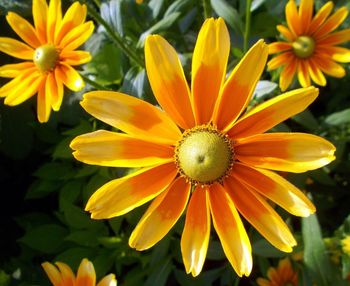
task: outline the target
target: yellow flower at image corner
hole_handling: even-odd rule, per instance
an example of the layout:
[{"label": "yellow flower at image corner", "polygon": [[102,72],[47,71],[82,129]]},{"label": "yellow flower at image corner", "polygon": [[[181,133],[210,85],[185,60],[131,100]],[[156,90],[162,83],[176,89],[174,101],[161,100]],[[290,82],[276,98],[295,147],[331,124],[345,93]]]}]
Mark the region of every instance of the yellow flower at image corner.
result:
[{"label": "yellow flower at image corner", "polygon": [[346,19],[348,12],[346,7],[340,8],[331,15],[334,6],[333,2],[329,1],[313,16],[313,12],[314,0],[301,0],[300,5],[298,10],[294,0],[290,0],[287,4],[285,8],[287,27],[283,25],[278,25],[277,28],[285,41],[281,41],[269,44],[269,54],[278,54],[268,62],[269,71],[282,67],[282,69],[279,80],[279,84],[282,91],[286,90],[290,86],[296,74],[301,87],[306,87],[310,86],[312,81],[318,85],[325,86],[326,82],[325,74],[337,78],[345,77],[345,69],[339,63],[350,63],[350,50],[338,45],[350,40],[350,29],[344,29],[340,31],[334,32],[342,23]]},{"label": "yellow flower at image corner", "polygon": [[296,242],[287,225],[266,200],[271,200],[294,215],[307,216],[315,212],[315,207],[303,193],[282,177],[271,170],[295,172],[303,172],[321,167],[334,160],[335,147],[329,142],[317,136],[301,133],[263,133],[286,119],[302,111],[316,99],[319,90],[313,87],[295,90],[276,97],[244,113],[266,64],[268,53],[268,46],[261,40],[252,47],[225,81],[226,69],[230,48],[229,34],[223,19],[206,19],[199,33],[193,54],[191,92],[187,83],[178,55],[172,46],[159,35],[148,35],[145,44],[146,69],[153,92],[162,110],[144,101],[122,93],[106,91],[94,91],[85,94],[81,105],[90,114],[124,133],[100,130],[78,136],[71,142],[74,158],[85,163],[102,166],[140,168],[136,172],[109,182],[97,190],[89,199],[86,208],[94,219],[105,219],[122,215],[154,199],[131,235],[128,245],[139,250],[147,250],[163,238],[186,210],[185,224],[181,240],[181,250],[186,272],[196,276],[201,272],[206,257],[212,222],[227,258],[239,276],[249,275],[252,269],[252,254],[251,245],[242,221],[241,215],[258,230],[269,242],[282,251],[291,252]]},{"label": "yellow flower at image corner", "polygon": [[271,267],[268,270],[267,275],[268,279],[262,278],[258,278],[256,282],[260,286],[297,286],[298,284],[298,277],[297,272],[294,271],[291,264],[290,259],[286,258],[279,261],[277,268]]},{"label": "yellow flower at image corner", "polygon": [[350,256],[350,235],[348,235],[343,239],[341,241],[342,249],[344,253]]},{"label": "yellow flower at image corner", "polygon": [[99,283],[96,284],[96,275],[94,267],[92,263],[88,259],[84,258],[81,262],[77,272],[77,275],[75,276],[71,269],[67,264],[60,262],[55,262],[56,266],[48,262],[41,263],[43,268],[50,280],[53,286],[113,286],[117,286],[117,281],[114,274],[110,274],[101,279]]},{"label": "yellow flower at image corner", "polygon": [[84,83],[80,75],[72,66],[84,64],[90,61],[91,57],[89,52],[76,49],[84,43],[92,34],[94,27],[92,21],[85,22],[87,11],[86,6],[76,2],[71,5],[64,16],[62,15],[61,0],[53,0],[47,5],[46,0],[33,0],[32,10],[34,22],[34,26],[16,13],[9,12],[6,17],[9,24],[12,28],[24,42],[5,37],[0,37],[0,51],[24,61],[19,63],[5,65],[0,67],[0,77],[14,78],[0,88],[0,97],[5,97],[4,104],[14,106],[22,103],[37,93],[37,118],[42,123],[48,121],[52,109],[58,112],[62,102],[64,91],[64,85],[73,91],[79,91],[84,87]]}]

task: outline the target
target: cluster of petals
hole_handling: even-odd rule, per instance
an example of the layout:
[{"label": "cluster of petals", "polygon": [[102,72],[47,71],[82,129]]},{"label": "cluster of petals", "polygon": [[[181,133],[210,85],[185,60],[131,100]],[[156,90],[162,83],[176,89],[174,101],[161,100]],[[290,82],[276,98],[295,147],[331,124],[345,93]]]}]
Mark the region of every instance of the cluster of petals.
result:
[{"label": "cluster of petals", "polygon": [[[269,44],[269,54],[278,54],[268,64],[268,69],[273,70],[282,67],[279,82],[282,92],[290,86],[296,74],[300,85],[304,87],[310,86],[312,81],[318,85],[322,86],[326,86],[326,79],[324,74],[337,78],[345,77],[345,70],[339,63],[350,63],[350,50],[344,47],[337,46],[350,40],[350,29],[344,29],[339,31],[335,31],[343,22],[348,15],[348,9],[345,7],[341,7],[332,14],[334,4],[330,1],[325,4],[313,16],[314,0],[300,0],[299,10],[294,0],[289,0],[285,8],[287,26],[281,25],[276,26],[281,35],[284,40]],[[312,51],[310,55],[305,57],[298,56],[293,47],[304,36],[312,41]]]},{"label": "cluster of petals", "polygon": [[[131,174],[111,181],[99,188],[89,199],[86,208],[94,219],[104,219],[122,215],[141,205],[153,200],[131,235],[128,245],[140,251],[150,248],[165,236],[181,216],[186,213],[185,224],[181,239],[181,250],[186,272],[196,276],[201,272],[206,257],[212,223],[218,235],[227,258],[238,275],[249,275],[252,268],[252,257],[251,244],[241,218],[242,216],[261,233],[269,242],[282,251],[291,252],[296,242],[289,228],[267,200],[272,201],[294,215],[307,216],[315,211],[315,207],[302,192],[273,170],[299,173],[321,167],[334,160],[334,145],[318,136],[301,133],[264,133],[286,119],[302,111],[316,99],[319,90],[313,87],[297,89],[275,97],[245,112],[254,92],[257,83],[265,67],[268,55],[268,46],[261,40],[254,45],[226,79],[226,68],[230,51],[230,40],[227,28],[223,19],[206,19],[199,33],[193,54],[191,90],[188,85],[176,50],[160,35],[151,35],[146,39],[145,48],[146,69],[152,89],[161,109],[134,97],[117,92],[105,91],[93,91],[85,94],[81,104],[85,111],[122,132],[100,130],[78,136],[71,143],[75,158],[85,163],[104,166],[140,168]],[[229,174],[220,182],[193,185],[180,174],[175,163],[174,150],[185,131],[204,125],[213,126],[233,142],[234,162]]]},{"label": "cluster of petals", "polygon": [[24,61],[19,63],[7,64],[0,67],[0,77],[13,78],[0,88],[0,97],[5,97],[4,104],[11,106],[19,105],[37,93],[37,117],[40,122],[47,122],[52,109],[58,112],[62,102],[65,86],[74,91],[79,91],[84,87],[84,83],[80,75],[72,66],[84,64],[92,59],[88,51],[77,50],[92,34],[94,27],[92,21],[85,22],[87,11],[86,6],[76,2],[72,4],[64,15],[62,15],[61,0],[53,0],[47,5],[46,0],[33,0],[32,10],[34,26],[25,19],[13,12],[9,12],[6,18],[11,27],[24,42],[6,37],[0,37],[0,51]]},{"label": "cluster of petals", "polygon": [[104,277],[96,284],[96,275],[94,267],[92,263],[88,259],[84,258],[81,262],[77,272],[76,276],[68,265],[62,262],[56,262],[55,265],[48,262],[42,263],[42,266],[53,286],[96,286],[116,286],[117,282],[114,274],[110,274]]}]

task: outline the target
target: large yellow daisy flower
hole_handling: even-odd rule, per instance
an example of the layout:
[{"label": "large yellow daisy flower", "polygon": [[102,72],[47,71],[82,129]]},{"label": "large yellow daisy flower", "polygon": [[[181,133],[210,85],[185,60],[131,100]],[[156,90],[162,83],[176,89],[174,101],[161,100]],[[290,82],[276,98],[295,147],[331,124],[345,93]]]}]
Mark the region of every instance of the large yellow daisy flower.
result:
[{"label": "large yellow daisy flower", "polygon": [[4,103],[11,106],[20,104],[37,93],[37,114],[39,122],[48,122],[51,110],[58,111],[61,105],[64,91],[63,85],[74,91],[82,90],[84,83],[79,73],[72,66],[79,65],[90,61],[91,57],[88,51],[74,50],[85,42],[93,32],[94,26],[91,21],[85,23],[87,8],[76,1],[70,7],[62,18],[61,0],[51,0],[48,6],[45,0],[33,0],[32,8],[34,23],[34,27],[27,21],[15,13],[9,12],[6,18],[12,28],[24,42],[5,37],[0,37],[0,51],[26,61],[19,63],[0,66],[0,76],[13,79],[0,88],[0,97],[5,97]]},{"label": "large yellow daisy flower", "polygon": [[101,279],[101,281],[96,285],[96,275],[94,267],[92,263],[88,259],[84,258],[81,262],[77,272],[77,276],[75,276],[71,269],[67,264],[60,262],[55,262],[56,266],[48,262],[41,263],[43,268],[50,280],[53,286],[116,286],[117,282],[114,274],[110,274]]},{"label": "large yellow daisy flower", "polygon": [[281,34],[285,41],[273,43],[269,45],[269,54],[281,53],[268,62],[268,67],[271,71],[282,66],[279,83],[282,91],[286,90],[290,85],[296,73],[301,86],[306,87],[310,86],[312,81],[321,86],[326,86],[325,74],[333,77],[340,78],[345,75],[345,71],[343,67],[336,62],[345,63],[350,62],[350,50],[336,45],[338,45],[350,40],[350,29],[346,29],[336,32],[333,31],[347,18],[348,12],[347,7],[342,7],[330,16],[334,5],[331,1],[327,2],[313,18],[313,0],[301,0],[300,4],[299,11],[294,0],[290,0],[286,6],[285,10],[287,23],[288,27],[278,24],[277,29]]},{"label": "large yellow daisy flower", "polygon": [[238,275],[249,275],[252,267],[251,245],[239,214],[246,218],[266,239],[279,249],[289,252],[296,243],[287,226],[266,200],[270,199],[295,215],[307,216],[316,210],[304,194],[282,177],[267,169],[296,172],[302,172],[318,168],[334,160],[334,145],[317,136],[299,133],[263,133],[282,121],[306,108],[317,96],[318,90],[313,87],[293,91],[279,96],[266,102],[243,114],[266,64],[268,53],[267,45],[261,40],[252,47],[225,81],[226,69],[230,48],[229,35],[224,20],[207,19],[200,31],[193,54],[191,92],[187,84],[177,53],[169,43],[158,35],[148,36],[145,46],[146,69],[154,94],[163,110],[136,98],[118,92],[96,91],[85,94],[81,104],[85,110],[97,118],[126,133],[120,133],[101,130],[76,137],[71,144],[75,158],[85,163],[105,166],[142,168],[132,174],[109,182],[96,191],[87,203],[86,210],[90,211],[92,218],[103,219],[121,215],[155,198],[131,235],[129,245],[139,250],[148,249],[165,236],[187,207],[186,219],[181,241],[181,249],[186,271],[195,276],[201,272],[209,244],[211,218],[226,255]]}]

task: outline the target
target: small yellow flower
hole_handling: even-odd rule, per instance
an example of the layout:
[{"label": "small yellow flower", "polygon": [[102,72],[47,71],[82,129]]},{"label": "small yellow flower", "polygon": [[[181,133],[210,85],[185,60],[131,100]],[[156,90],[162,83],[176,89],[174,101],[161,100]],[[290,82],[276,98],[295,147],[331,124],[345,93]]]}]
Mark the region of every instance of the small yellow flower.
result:
[{"label": "small yellow flower", "polygon": [[124,132],[120,133],[101,130],[76,137],[71,144],[76,159],[89,164],[116,167],[135,167],[140,169],[134,173],[107,183],[94,193],[87,203],[86,210],[90,211],[92,218],[101,219],[122,215],[147,202],[154,199],[128,240],[130,246],[139,250],[149,249],[166,235],[187,208],[185,224],[181,240],[181,251],[187,273],[197,276],[201,272],[207,252],[212,222],[228,259],[239,276],[250,274],[252,267],[251,245],[239,213],[249,221],[265,238],[282,251],[291,252],[296,242],[287,225],[265,199],[269,199],[294,215],[307,216],[315,211],[315,207],[302,192],[282,177],[271,170],[295,172],[302,172],[318,168],[334,160],[334,145],[317,136],[300,133],[264,133],[269,129],[291,116],[304,110],[318,95],[318,90],[313,87],[293,91],[274,98],[244,113],[266,64],[268,53],[267,45],[261,40],[254,45],[226,79],[226,67],[230,50],[229,34],[223,19],[207,19],[200,30],[193,55],[191,89],[188,85],[177,53],[167,41],[158,35],[150,35],[145,42],[146,69],[153,92],[163,110],[136,98],[118,92],[98,91],[85,94],[81,104],[85,110],[97,118]]},{"label": "small yellow flower", "polygon": [[0,88],[0,97],[5,97],[4,103],[11,106],[19,105],[37,93],[37,114],[39,122],[47,122],[52,109],[58,111],[61,105],[65,86],[74,91],[82,90],[84,83],[78,72],[72,66],[83,64],[91,60],[91,56],[88,52],[76,49],[84,43],[93,32],[94,26],[91,21],[85,22],[87,10],[85,5],[75,2],[62,17],[61,0],[51,0],[48,6],[45,0],[33,0],[33,12],[34,26],[15,13],[9,12],[6,18],[9,24],[24,42],[5,37],[0,37],[0,51],[17,58],[26,61],[19,63],[0,66],[0,77],[14,78]]},{"label": "small yellow flower", "polygon": [[71,269],[67,264],[60,262],[55,262],[56,266],[48,262],[41,263],[43,268],[50,280],[53,286],[110,286],[116,286],[117,282],[114,274],[110,274],[106,276],[96,285],[96,275],[93,264],[85,258],[81,262],[77,272],[77,276],[75,276]]},{"label": "small yellow flower", "polygon": [[285,259],[279,261],[278,267],[276,268],[270,267],[268,270],[267,275],[268,279],[262,278],[258,278],[256,282],[260,286],[297,286],[298,284],[298,277],[297,272],[294,271],[291,264],[289,259],[285,257]]},{"label": "small yellow flower", "polygon": [[299,11],[294,0],[290,0],[286,6],[285,10],[287,23],[288,27],[278,24],[277,29],[281,34],[285,41],[276,42],[269,45],[269,54],[281,53],[268,62],[268,67],[271,71],[282,66],[282,71],[280,77],[279,84],[282,91],[286,90],[290,85],[296,73],[301,86],[306,87],[310,86],[312,81],[321,86],[326,86],[326,81],[324,74],[341,79],[345,74],[345,69],[336,62],[345,63],[350,62],[350,50],[347,48],[336,46],[350,40],[350,29],[334,32],[347,17],[348,11],[346,7],[341,8],[331,15],[332,10],[334,5],[331,1],[327,2],[313,17],[314,0],[300,0]]},{"label": "small yellow flower", "polygon": [[343,239],[341,241],[342,249],[344,253],[350,256],[350,235],[348,235]]}]

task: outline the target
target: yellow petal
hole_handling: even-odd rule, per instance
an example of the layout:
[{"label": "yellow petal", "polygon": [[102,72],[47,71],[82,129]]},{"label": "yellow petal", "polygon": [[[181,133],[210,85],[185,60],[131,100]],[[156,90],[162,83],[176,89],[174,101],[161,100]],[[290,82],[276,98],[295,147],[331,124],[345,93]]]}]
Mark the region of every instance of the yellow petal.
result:
[{"label": "yellow petal", "polygon": [[286,27],[282,25],[277,25],[277,30],[282,34],[283,38],[290,42],[294,41],[296,38],[296,36],[292,34],[290,30]]},{"label": "yellow petal", "polygon": [[51,95],[51,106],[54,111],[58,111],[60,108],[62,103],[64,90],[63,83],[61,79],[60,81],[57,71],[57,69],[55,69],[54,74],[55,75],[51,77],[50,86],[49,90]]},{"label": "yellow petal", "polygon": [[323,74],[319,68],[318,69],[317,63],[315,63],[314,59],[310,58],[309,61],[308,71],[312,80],[317,84],[323,86],[327,85],[326,84],[326,80]]},{"label": "yellow petal", "polygon": [[290,30],[294,36],[299,36],[301,33],[302,29],[300,21],[300,19],[295,1],[293,0],[289,0],[285,8],[285,11],[287,23]]},{"label": "yellow petal", "polygon": [[29,68],[24,70],[16,77],[4,85],[0,88],[0,97],[5,97],[9,95],[13,90],[17,88],[19,84],[23,82],[23,81],[34,73],[38,72],[37,71],[36,67],[33,66],[33,68]]},{"label": "yellow petal", "polygon": [[54,264],[56,264],[58,268],[61,273],[62,281],[62,285],[67,286],[75,286],[75,276],[71,269],[67,264],[61,262],[57,262]]},{"label": "yellow petal", "polygon": [[254,108],[243,116],[239,120],[228,133],[229,136],[233,138],[242,138],[264,132],[268,130],[292,116],[305,110],[318,96],[318,89],[313,87],[303,88],[291,91],[275,97],[267,101],[266,101]]},{"label": "yellow petal", "polygon": [[147,37],[145,45],[145,57],[147,74],[154,94],[162,108],[167,112],[178,125],[184,129],[190,128],[194,126],[194,118],[190,98],[190,93],[180,61],[176,52],[170,44],[160,36],[156,35],[152,35]]},{"label": "yellow petal", "polygon": [[51,263],[45,262],[41,264],[41,265],[49,278],[49,279],[53,285],[54,286],[61,286],[62,284],[62,280],[61,275],[57,268],[53,265]]},{"label": "yellow petal", "polygon": [[102,91],[93,91],[85,94],[81,104],[84,109],[93,116],[114,127],[132,135],[133,137],[142,139],[146,141],[157,142],[164,144],[174,145],[181,137],[181,132],[166,114],[154,106],[144,101],[138,99],[118,92]]},{"label": "yellow petal", "polygon": [[311,34],[313,34],[316,30],[320,28],[324,22],[328,17],[333,9],[334,5],[332,1],[330,1],[328,2],[320,8],[315,16],[312,20],[310,25],[308,33]]},{"label": "yellow petal", "polygon": [[281,66],[285,66],[288,67],[293,60],[294,58],[294,54],[292,51],[288,51],[286,52],[285,52],[276,56],[270,60],[267,64],[269,70],[273,70],[276,69]]},{"label": "yellow petal", "polygon": [[95,286],[96,279],[96,275],[94,267],[92,263],[85,258],[84,258],[80,264],[80,265],[78,269],[76,281],[75,286]]},{"label": "yellow petal", "polygon": [[252,259],[250,242],[242,222],[236,209],[236,207],[224,188],[219,183],[211,186],[209,193],[210,208],[213,220],[214,227],[219,237],[225,254],[238,276],[242,277],[243,275],[248,276],[252,269]]},{"label": "yellow petal", "polygon": [[253,227],[273,245],[282,251],[287,252],[292,252],[292,247],[296,245],[296,242],[288,227],[278,214],[273,209],[269,204],[256,193],[233,177],[229,177],[225,182],[224,187],[226,188],[227,192],[238,210]]},{"label": "yellow petal", "polygon": [[311,85],[310,78],[308,71],[308,60],[299,60],[297,70],[298,68],[297,74],[299,82],[300,83],[302,87],[308,87]]},{"label": "yellow petal", "polygon": [[85,163],[95,165],[115,167],[142,167],[162,164],[168,162],[173,161],[174,151],[173,147],[145,141],[137,139],[125,134],[101,130],[81,135],[77,137],[71,142],[70,147],[75,150],[73,154],[76,159]]},{"label": "yellow petal", "polygon": [[14,39],[4,37],[0,37],[0,51],[17,58],[27,60],[33,60],[33,57],[34,51],[32,48],[25,44],[21,42]]},{"label": "yellow petal", "polygon": [[298,63],[299,60],[294,56],[290,59],[290,60],[288,64],[284,67],[280,75],[279,84],[281,91],[284,91],[289,87],[292,82],[295,75]]},{"label": "yellow petal", "polygon": [[302,34],[303,34],[307,33],[312,19],[313,13],[313,9],[314,1],[312,0],[301,0],[300,3],[299,9],[299,13],[300,21],[302,24],[301,29],[302,27]]},{"label": "yellow petal", "polygon": [[114,274],[110,274],[106,276],[96,285],[99,286],[117,286],[117,281]]},{"label": "yellow petal", "polygon": [[350,29],[344,29],[344,30],[332,33],[324,37],[320,40],[318,41],[318,45],[333,45],[340,44],[344,42],[346,42],[350,40]]},{"label": "yellow petal", "polygon": [[220,130],[226,130],[231,127],[238,117],[246,107],[252,96],[258,81],[265,67],[268,55],[268,47],[263,40],[260,40],[249,50],[232,72],[221,90],[213,116],[213,121]]},{"label": "yellow petal", "polygon": [[200,187],[198,186],[191,195],[191,198],[187,210],[185,224],[181,239],[181,251],[185,268],[187,273],[191,273],[195,277],[199,275],[203,267],[207,253],[210,235],[210,215],[209,202],[207,196],[207,187]]},{"label": "yellow petal", "polygon": [[[347,63],[350,62],[350,49],[339,47],[324,45],[326,46],[319,46],[317,47],[317,51],[322,58],[323,53],[324,54],[331,57],[334,61],[343,63]],[[1,69],[0,71],[0,76],[1,74]]]},{"label": "yellow petal", "polygon": [[56,29],[60,26],[62,18],[61,0],[50,0],[48,9],[47,20],[47,39],[49,43],[54,43]]},{"label": "yellow petal", "polygon": [[318,66],[324,73],[333,77],[340,78],[344,77],[346,73],[345,69],[340,65],[333,61],[332,59],[323,57],[316,55],[313,58],[315,62],[316,62]]},{"label": "yellow petal", "polygon": [[322,37],[330,33],[340,26],[343,21],[345,20],[348,15],[348,10],[346,7],[342,7],[339,9],[323,23],[323,25],[317,30],[313,36],[317,39]]},{"label": "yellow petal", "polygon": [[60,61],[68,65],[73,65],[71,66],[85,64],[91,60],[91,55],[89,52],[85,51],[69,51],[63,50],[60,55]]},{"label": "yellow petal", "polygon": [[11,12],[9,12],[6,17],[7,20],[12,29],[20,36],[22,40],[26,42],[29,45],[34,48],[40,46],[40,42],[37,36],[36,32],[31,24],[26,20],[15,13]]},{"label": "yellow petal", "polygon": [[50,93],[47,93],[46,90],[48,83],[48,77],[46,80],[46,84],[41,87],[38,92],[37,101],[37,116],[38,120],[40,123],[44,123],[48,121],[50,116],[51,110],[51,100]]},{"label": "yellow petal", "polygon": [[199,33],[195,47],[192,60],[192,77],[191,86],[192,94],[192,100],[196,122],[197,125],[208,123],[211,119],[215,104],[221,87],[225,78],[226,68],[230,47],[230,42],[228,30],[222,18],[215,20],[211,18],[205,21]]},{"label": "yellow petal", "polygon": [[246,185],[250,188],[279,205],[291,214],[298,216],[306,217],[315,212],[315,207],[309,199],[297,188],[282,177],[274,172],[262,169],[255,169],[239,163],[233,165],[232,176]]},{"label": "yellow petal", "polygon": [[47,0],[33,0],[32,10],[35,29],[36,29],[38,38],[42,44],[47,43],[47,21],[48,7],[46,1]]},{"label": "yellow petal", "polygon": [[118,179],[113,180],[99,188],[90,198],[85,209],[91,212],[91,216],[96,219],[109,218],[124,214],[141,205],[149,201],[161,193],[175,178],[177,171],[174,162],[150,168],[144,168],[129,175]]},{"label": "yellow petal", "polygon": [[55,76],[56,76],[58,80],[62,81],[70,90],[75,91],[80,91],[85,85],[85,84],[79,73],[69,65],[64,63],[61,63],[60,65],[55,68]]},{"label": "yellow petal", "polygon": [[94,28],[94,25],[92,21],[89,21],[85,23],[74,28],[64,36],[60,43],[56,43],[60,46],[59,47],[67,51],[75,50],[75,49],[79,47],[90,37],[93,32]]},{"label": "yellow petal", "polygon": [[329,163],[335,159],[334,153],[336,148],[328,141],[318,136],[301,133],[269,133],[265,134],[261,134],[249,137],[240,141],[234,147],[236,159],[246,164],[251,166],[283,171],[299,173],[319,168]]},{"label": "yellow petal", "polygon": [[0,77],[10,78],[14,78],[18,76],[24,72],[26,70],[30,68],[34,68],[35,67],[33,63],[34,62],[20,62],[22,63],[10,64],[4,65],[0,67]]},{"label": "yellow petal", "polygon": [[65,35],[68,34],[71,30],[80,25],[83,24],[86,18],[87,10],[86,5],[83,4],[83,5],[78,2],[74,2],[68,9],[64,16],[60,25],[56,30],[55,37],[55,43],[60,43],[60,42]]},{"label": "yellow petal", "polygon": [[293,49],[292,48],[292,44],[287,42],[275,42],[270,44],[269,43],[268,48],[269,54],[272,54],[281,52],[289,50]]},{"label": "yellow petal", "polygon": [[139,222],[129,238],[129,244],[132,248],[136,248],[138,250],[145,250],[151,247],[162,239],[170,230],[175,224],[182,214],[185,209],[190,193],[191,184],[186,183],[185,178],[179,177],[160,195],[153,201]]}]

